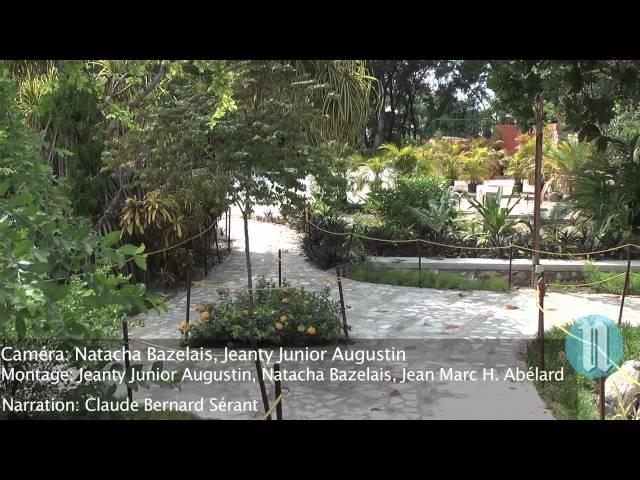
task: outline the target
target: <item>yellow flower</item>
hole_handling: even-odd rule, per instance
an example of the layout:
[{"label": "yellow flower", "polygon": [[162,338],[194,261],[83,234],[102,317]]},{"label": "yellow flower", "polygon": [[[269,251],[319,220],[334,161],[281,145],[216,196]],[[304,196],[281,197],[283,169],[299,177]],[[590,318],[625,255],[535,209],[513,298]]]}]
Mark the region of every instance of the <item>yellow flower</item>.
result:
[{"label": "yellow flower", "polygon": [[248,309],[244,309],[243,312],[244,316],[249,316],[250,313]]},{"label": "yellow flower", "polygon": [[205,320],[209,319],[210,315],[209,312],[205,311],[202,311],[200,315],[203,320]]},{"label": "yellow flower", "polygon": [[307,333],[310,335],[315,335],[317,333],[317,329],[315,327],[311,326],[307,329]]},{"label": "yellow flower", "polygon": [[289,298],[286,297],[282,299],[282,303],[284,304],[288,304],[289,302]]},{"label": "yellow flower", "polygon": [[188,328],[189,324],[186,320],[183,320],[179,325],[181,330],[186,330],[184,329]]},{"label": "yellow flower", "polygon": [[286,287],[282,289],[282,292],[286,294],[288,294],[290,290],[288,287]]},{"label": "yellow flower", "polygon": [[297,329],[299,333],[300,331],[301,333],[305,331],[305,329],[304,325],[300,324],[302,325],[298,325]]},{"label": "yellow flower", "polygon": [[282,323],[278,322],[277,322],[276,321],[275,326],[277,330],[281,330],[285,327],[284,326]]},{"label": "yellow flower", "polygon": [[280,321],[284,323],[287,322],[287,317],[286,315],[282,315],[280,318]]}]

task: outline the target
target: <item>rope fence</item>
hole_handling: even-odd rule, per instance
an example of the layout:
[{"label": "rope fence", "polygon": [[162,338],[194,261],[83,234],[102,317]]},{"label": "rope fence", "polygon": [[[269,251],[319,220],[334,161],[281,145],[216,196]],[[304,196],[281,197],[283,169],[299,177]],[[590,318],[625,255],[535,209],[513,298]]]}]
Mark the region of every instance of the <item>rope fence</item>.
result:
[{"label": "rope fence", "polygon": [[420,243],[461,250],[474,250],[478,251],[487,250],[501,250],[512,249],[522,250],[534,253],[561,256],[565,256],[580,257],[605,253],[618,250],[629,247],[632,247],[640,250],[640,245],[629,243],[606,249],[580,253],[556,252],[535,249],[520,245],[510,243],[506,245],[493,246],[489,247],[477,246],[464,246],[448,244],[419,238],[413,239],[398,239],[394,240],[371,237],[353,232],[335,232],[327,230],[317,225],[310,220],[307,220],[308,224],[318,230],[330,235],[339,236],[350,236],[378,242],[395,244],[402,243]]},{"label": "rope fence", "polygon": [[[639,245],[629,243],[611,248],[576,254],[570,253],[548,252],[514,244],[486,247],[479,246],[475,247],[454,245],[422,239],[403,239],[393,240],[371,237],[353,232],[333,232],[320,227],[312,222],[307,218],[307,225],[330,235],[360,238],[366,240],[393,244],[404,243],[413,243],[419,246],[425,244],[460,250],[481,251],[515,249],[537,253],[561,256],[581,257],[610,252],[626,248],[632,248],[640,249]],[[273,404],[269,406],[260,362],[256,362],[258,375],[265,412],[262,420],[270,420],[273,412],[277,412],[277,418],[282,419],[282,403],[284,398],[289,392],[288,388],[280,386],[279,380],[273,381],[270,375],[266,375],[275,388],[275,399]],[[198,285],[210,289],[232,291],[249,291],[284,290],[295,287],[283,286],[283,264],[282,251],[278,250],[278,286],[261,288],[234,287],[202,281],[192,281],[189,275],[187,294],[187,308],[189,311],[191,284]],[[547,284],[551,287],[575,288],[584,287],[605,283],[626,275],[625,286],[622,293],[622,301],[619,322],[620,324],[629,275],[640,276],[640,273],[630,272],[628,266],[627,271],[598,281],[580,284]],[[336,276],[327,278],[325,282],[314,282],[310,287],[324,286],[329,287],[337,284],[340,290],[341,311],[343,318],[345,336],[348,340],[348,332],[342,288],[343,274],[336,268]],[[143,254],[147,257],[167,252],[200,237],[217,226],[217,219],[206,229],[191,237],[169,247]],[[544,330],[544,315],[549,313],[543,306],[545,291],[541,291],[539,284],[536,290],[536,305],[541,317],[539,335],[543,340]],[[169,351],[183,351],[183,350],[161,345],[134,337],[129,337],[125,328],[124,333],[124,341],[128,348],[128,340],[141,344]],[[279,364],[276,364],[271,368],[272,372],[279,371]],[[559,328],[568,335],[573,335],[561,326]],[[224,357],[224,354],[211,354],[216,357]],[[124,262],[127,263],[135,259],[132,257]],[[224,226],[228,229],[226,217]],[[544,276],[541,276],[544,289]],[[621,371],[620,366],[616,365],[617,370]],[[542,362],[544,362],[544,353],[542,353]]]},{"label": "rope fence", "polygon": [[[541,277],[541,282],[538,283],[536,290],[536,306],[539,312],[541,322],[538,335],[540,354],[540,362],[544,370],[544,326],[545,316],[550,315],[556,315],[549,310],[544,308],[544,299],[546,290],[543,277]],[[573,334],[562,325],[562,322],[556,320],[554,323],[557,328],[567,335],[581,342],[590,346],[595,346],[599,353],[606,358],[615,367],[616,371],[621,373],[628,381],[640,387],[640,382],[626,371],[609,357],[609,353],[604,351],[597,343],[595,345]],[[605,385],[606,377],[599,377],[599,411],[601,420],[605,420],[605,405],[604,401],[605,395]],[[619,326],[621,323],[621,315],[617,322]],[[622,307],[624,304],[622,302],[620,316],[622,313]],[[624,291],[623,293],[623,302],[624,300]]]}]

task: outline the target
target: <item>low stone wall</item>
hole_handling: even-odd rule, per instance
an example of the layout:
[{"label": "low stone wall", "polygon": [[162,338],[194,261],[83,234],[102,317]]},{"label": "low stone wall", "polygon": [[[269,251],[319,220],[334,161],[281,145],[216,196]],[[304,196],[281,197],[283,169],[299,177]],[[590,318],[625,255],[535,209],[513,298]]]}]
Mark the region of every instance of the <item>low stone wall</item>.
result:
[{"label": "low stone wall", "polygon": [[[454,272],[464,274],[467,278],[474,279],[486,277],[499,277],[508,278],[509,273],[509,261],[502,259],[478,258],[448,258],[436,259],[422,257],[421,262],[422,270]],[[541,263],[545,272],[545,278],[548,283],[570,280],[581,282],[584,278],[584,261],[578,260],[552,259],[542,259]],[[418,270],[419,262],[417,257],[367,257],[369,262],[382,268]],[[525,259],[514,259],[511,266],[511,283],[515,286],[530,286],[532,271],[531,260]],[[605,260],[592,263],[599,269],[605,272],[620,273],[626,271],[627,262],[619,260]],[[634,259],[631,263],[631,271],[640,272],[640,261]]]}]

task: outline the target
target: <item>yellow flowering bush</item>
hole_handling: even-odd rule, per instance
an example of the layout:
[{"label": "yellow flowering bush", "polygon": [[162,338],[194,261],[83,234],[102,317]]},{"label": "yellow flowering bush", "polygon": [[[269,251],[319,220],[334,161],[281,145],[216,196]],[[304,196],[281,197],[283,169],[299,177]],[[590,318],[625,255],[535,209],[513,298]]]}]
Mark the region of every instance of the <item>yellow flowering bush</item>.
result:
[{"label": "yellow flowering bush", "polygon": [[286,284],[280,289],[276,283],[259,278],[254,295],[254,306],[250,305],[248,293],[243,291],[218,290],[218,299],[214,302],[203,302],[201,311],[209,313],[208,321],[192,325],[189,337],[184,341],[191,346],[206,346],[234,344],[241,345],[251,345],[253,340],[264,345],[308,345],[325,343],[342,338],[342,323],[338,304],[332,300],[328,288],[318,292],[312,292]]}]

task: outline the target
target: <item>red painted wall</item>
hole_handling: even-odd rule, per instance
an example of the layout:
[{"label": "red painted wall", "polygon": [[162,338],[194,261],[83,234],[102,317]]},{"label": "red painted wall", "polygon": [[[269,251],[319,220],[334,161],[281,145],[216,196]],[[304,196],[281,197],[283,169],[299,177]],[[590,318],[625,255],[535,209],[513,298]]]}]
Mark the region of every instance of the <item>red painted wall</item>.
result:
[{"label": "red painted wall", "polygon": [[503,142],[505,149],[511,154],[515,153],[516,148],[517,144],[516,138],[520,135],[520,133],[516,125],[504,124],[506,125],[499,125],[498,127],[500,130],[501,138]]}]

